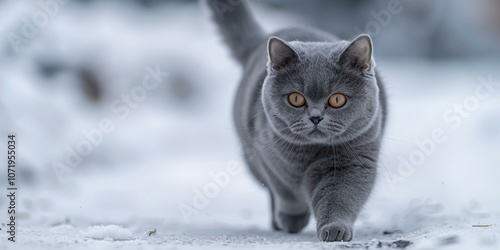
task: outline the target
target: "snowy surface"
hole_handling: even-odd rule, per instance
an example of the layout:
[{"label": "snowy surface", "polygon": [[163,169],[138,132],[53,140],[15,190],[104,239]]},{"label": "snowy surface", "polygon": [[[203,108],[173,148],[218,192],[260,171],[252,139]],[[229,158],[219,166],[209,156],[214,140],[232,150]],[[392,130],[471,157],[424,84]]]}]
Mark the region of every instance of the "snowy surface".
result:
[{"label": "snowy surface", "polygon": [[[407,249],[500,249],[500,153],[500,86],[457,124],[443,119],[443,115],[455,105],[471,99],[480,83],[479,76],[500,83],[499,60],[488,59],[463,61],[379,60],[378,67],[387,83],[390,101],[390,117],[381,158],[379,182],[355,225],[355,236],[351,243],[324,243],[316,241],[314,220],[301,234],[287,235],[270,229],[269,196],[250,176],[243,164],[230,115],[233,96],[240,73],[207,17],[196,8],[188,7],[149,9],[146,14],[133,11],[128,5],[109,4],[79,8],[67,5],[20,54],[11,54],[7,40],[0,40],[0,132],[15,131],[19,137],[19,168],[24,169],[30,177],[20,184],[17,243],[6,242],[6,212],[0,212],[0,249],[324,249],[362,249],[393,248],[397,240],[413,242]],[[94,128],[105,116],[116,121],[116,127],[75,170],[59,182],[51,168],[53,161],[63,161],[68,147],[73,147],[84,138],[81,130]],[[127,120],[119,120],[109,107],[112,101],[141,81],[148,65],[159,65],[171,74],[167,81],[131,112]],[[83,97],[71,68],[49,79],[38,71],[39,60],[58,60],[75,68],[91,64],[104,83],[104,97],[99,103],[91,103]],[[419,166],[401,176],[401,157],[407,158],[419,148],[414,141],[429,139],[437,128],[445,132],[446,141],[438,144]],[[241,171],[230,175],[230,182],[219,187],[192,216],[182,216],[178,206],[193,206],[193,201],[205,187],[214,185],[213,174],[227,172],[228,165]],[[6,18],[0,24],[0,35],[18,29],[16,17],[33,13],[24,1],[12,5],[8,13],[0,7],[0,16]],[[185,103],[171,95],[169,86],[177,79],[184,79],[193,86],[190,98]],[[274,21],[287,18],[272,16],[263,9],[256,12],[270,30],[281,26]],[[81,22],[84,10],[93,12],[93,18]],[[4,211],[7,204],[1,195],[0,211]],[[5,172],[0,171],[0,184],[4,186]]]},{"label": "snowy surface", "polygon": [[[83,232],[83,237],[98,240],[112,240],[110,241],[117,240],[133,240],[134,236],[130,230],[122,227],[123,226],[111,225],[100,225],[98,226],[94,226],[90,227]],[[72,231],[71,227],[67,228],[66,226],[61,226],[62,228],[66,228],[70,231]]]}]

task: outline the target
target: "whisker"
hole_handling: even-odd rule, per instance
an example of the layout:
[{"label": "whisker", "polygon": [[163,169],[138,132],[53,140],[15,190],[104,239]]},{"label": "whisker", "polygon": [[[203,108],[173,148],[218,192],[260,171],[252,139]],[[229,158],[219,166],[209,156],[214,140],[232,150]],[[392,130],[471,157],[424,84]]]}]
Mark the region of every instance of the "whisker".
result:
[{"label": "whisker", "polygon": [[[360,156],[357,153],[348,141],[343,139],[343,137],[339,136],[340,137],[341,137],[342,142],[341,142],[342,144],[347,146],[345,150],[351,154],[351,156],[354,155],[354,156],[362,167],[369,172],[371,172],[363,163]],[[349,149],[350,147],[350,151]]]}]

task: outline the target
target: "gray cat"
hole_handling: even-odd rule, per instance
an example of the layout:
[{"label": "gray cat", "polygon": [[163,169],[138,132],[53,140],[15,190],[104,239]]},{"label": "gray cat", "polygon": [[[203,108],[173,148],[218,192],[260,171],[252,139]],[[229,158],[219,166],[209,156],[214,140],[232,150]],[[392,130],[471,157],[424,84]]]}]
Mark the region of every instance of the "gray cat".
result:
[{"label": "gray cat", "polygon": [[349,42],[340,40],[330,34],[310,29],[286,29],[270,34],[263,32],[252,17],[243,1],[233,0],[207,0],[208,4],[213,13],[214,19],[236,59],[243,67],[243,76],[237,92],[234,109],[234,120],[243,149],[246,162],[254,175],[270,192],[272,208],[272,227],[292,234],[300,231],[307,225],[311,211],[317,220],[317,236],[322,241],[351,241],[353,234],[353,224],[372,190],[376,177],[378,156],[385,123],[386,111],[384,88],[375,70],[375,62],[372,56],[372,43],[369,36],[362,35]]}]

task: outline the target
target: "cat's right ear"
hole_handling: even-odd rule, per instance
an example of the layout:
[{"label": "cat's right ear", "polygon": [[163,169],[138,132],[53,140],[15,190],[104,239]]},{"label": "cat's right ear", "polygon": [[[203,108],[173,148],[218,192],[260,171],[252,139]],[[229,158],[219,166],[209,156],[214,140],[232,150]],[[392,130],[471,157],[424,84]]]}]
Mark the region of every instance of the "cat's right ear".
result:
[{"label": "cat's right ear", "polygon": [[271,65],[273,70],[279,70],[290,64],[298,61],[299,57],[295,50],[286,42],[279,38],[274,36],[269,39],[268,44],[268,55],[269,61]]},{"label": "cat's right ear", "polygon": [[367,35],[360,35],[351,42],[348,46],[341,54],[339,57],[339,63],[343,65],[347,65],[352,68],[356,68],[364,71],[369,70],[373,67],[372,56],[373,47],[371,38]]}]

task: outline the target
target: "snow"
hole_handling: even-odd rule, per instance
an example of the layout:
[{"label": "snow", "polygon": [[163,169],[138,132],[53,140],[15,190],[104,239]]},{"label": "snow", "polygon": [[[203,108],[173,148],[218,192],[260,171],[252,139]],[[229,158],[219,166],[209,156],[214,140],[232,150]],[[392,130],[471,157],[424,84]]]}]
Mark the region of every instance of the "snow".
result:
[{"label": "snow", "polygon": [[[500,82],[499,61],[490,59],[443,61],[380,59],[377,64],[388,86],[391,110],[381,158],[378,184],[355,225],[354,240],[349,243],[324,243],[316,240],[314,219],[302,233],[290,235],[271,231],[268,194],[254,180],[243,164],[231,117],[231,106],[240,70],[230,58],[214,28],[201,11],[189,5],[168,5],[143,12],[135,11],[127,4],[109,2],[81,7],[68,4],[20,54],[8,53],[8,40],[0,40],[0,132],[15,131],[19,137],[19,169],[26,171],[20,184],[16,244],[6,241],[6,212],[0,213],[0,249],[321,249],[364,249],[395,248],[397,243],[412,242],[408,249],[499,249],[500,243],[499,155],[500,139],[500,91],[494,91],[457,123],[444,120],[443,116],[457,104],[468,104],[480,83],[479,76]],[[54,161],[64,161],[68,147],[73,147],[84,138],[81,130],[96,128],[103,117],[116,121],[116,131],[105,135],[103,141],[60,183],[51,168]],[[148,94],[147,99],[134,108],[126,120],[120,120],[110,109],[111,103],[139,83],[147,72],[144,67],[157,64],[170,73],[166,83]],[[89,64],[103,82],[103,100],[91,104],[80,90],[75,70]],[[402,172],[402,160],[421,149],[415,141],[427,141],[440,128],[446,136],[418,166]],[[16,15],[30,15],[32,8],[23,3],[10,3],[9,22],[0,23],[0,34],[16,29]],[[69,67],[51,78],[40,73],[40,61],[60,61]],[[265,9],[257,9],[263,23],[271,29],[280,27],[280,22]],[[184,82],[192,88],[186,100],[174,95],[172,88],[176,81]],[[213,175],[228,173],[230,183],[218,184]],[[184,216],[178,208],[182,205],[194,207],[195,212]],[[92,11],[93,18],[80,22],[86,11]],[[6,203],[3,197],[0,201],[0,211],[4,210]],[[0,171],[0,180],[5,180],[5,172]],[[229,172],[233,166],[242,171]],[[208,186],[212,193],[204,194]]]},{"label": "snow", "polygon": [[129,229],[124,228],[120,226],[114,225],[102,225],[98,226],[94,226],[90,227],[83,232],[83,237],[88,238],[99,240],[132,240],[134,237],[132,233]]},{"label": "snow", "polygon": [[[397,233],[393,235],[374,235],[371,231],[356,229],[357,237],[350,243],[337,242],[333,243],[318,242],[315,237],[315,233],[311,230],[292,236],[262,228],[229,228],[225,227],[188,229],[180,231],[170,228],[159,228],[155,234],[148,236],[150,230],[144,230],[136,229],[132,238],[129,230],[111,225],[86,230],[104,239],[96,239],[86,236],[86,233],[68,225],[58,226],[48,229],[21,229],[20,234],[24,236],[15,244],[3,243],[6,248],[1,249],[134,249],[161,249],[168,247],[175,249],[312,249],[346,249],[379,249],[379,245],[385,248],[396,247],[396,244],[405,244],[412,243],[408,248],[415,249],[498,249],[498,236],[500,232],[497,228],[486,228],[471,230],[470,225],[463,225],[427,227],[411,233]],[[112,240],[109,235],[122,237],[129,239]]]}]

